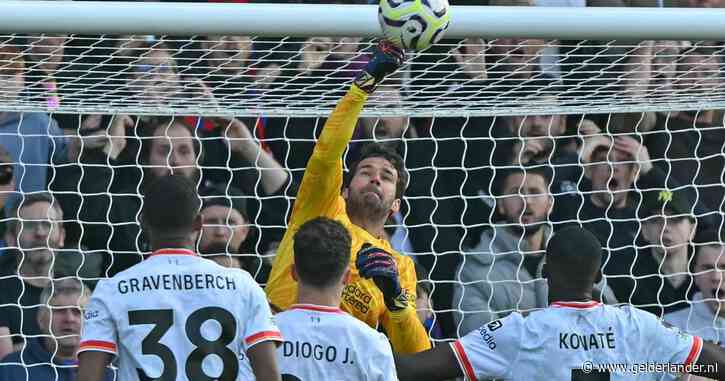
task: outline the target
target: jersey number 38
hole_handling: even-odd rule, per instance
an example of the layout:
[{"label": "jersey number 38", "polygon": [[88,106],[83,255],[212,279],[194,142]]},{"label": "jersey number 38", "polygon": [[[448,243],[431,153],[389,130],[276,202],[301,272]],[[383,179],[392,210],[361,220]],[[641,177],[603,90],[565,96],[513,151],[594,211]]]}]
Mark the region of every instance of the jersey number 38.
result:
[{"label": "jersey number 38", "polygon": [[[233,342],[236,336],[237,325],[234,316],[228,311],[219,307],[206,307],[197,310],[190,314],[185,325],[185,332],[190,342],[196,347],[188,356],[185,363],[186,378],[190,380],[209,381],[213,380],[226,381],[233,381],[237,379],[239,368],[237,355],[226,346]],[[157,356],[163,362],[163,370],[160,376],[156,378],[149,378],[142,369],[137,369],[140,380],[169,381],[176,381],[178,372],[176,359],[172,350],[159,341],[172,326],[174,321],[173,309],[156,309],[154,310],[134,310],[128,312],[129,325],[155,325],[141,343],[142,354]],[[202,368],[202,363],[205,358],[212,353],[222,359],[223,366],[221,375],[213,377],[205,374]],[[201,332],[201,325],[209,320],[215,320],[221,328],[221,334],[214,340],[205,339]]]}]

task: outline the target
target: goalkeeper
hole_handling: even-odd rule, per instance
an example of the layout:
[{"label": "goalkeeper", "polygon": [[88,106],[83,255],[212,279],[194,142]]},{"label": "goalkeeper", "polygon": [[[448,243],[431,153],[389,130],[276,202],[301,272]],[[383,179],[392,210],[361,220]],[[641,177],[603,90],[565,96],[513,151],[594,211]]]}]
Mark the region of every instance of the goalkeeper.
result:
[{"label": "goalkeeper", "polygon": [[341,308],[374,328],[382,325],[396,353],[415,353],[429,348],[430,344],[424,328],[417,317],[415,306],[416,275],[412,260],[395,252],[384,238],[384,224],[388,217],[399,210],[407,178],[402,158],[396,153],[379,145],[371,144],[362,151],[343,182],[343,165],[342,156],[352,136],[359,115],[368,97],[386,76],[396,71],[404,62],[404,52],[383,40],[375,49],[370,61],[358,76],[347,93],[339,102],[327,121],[307,165],[285,236],[280,244],[265,291],[276,309],[286,309],[296,301],[298,287],[291,275],[293,256],[293,236],[302,224],[315,217],[324,216],[341,222],[350,232],[352,239],[351,255],[352,273],[350,282],[343,291]]}]

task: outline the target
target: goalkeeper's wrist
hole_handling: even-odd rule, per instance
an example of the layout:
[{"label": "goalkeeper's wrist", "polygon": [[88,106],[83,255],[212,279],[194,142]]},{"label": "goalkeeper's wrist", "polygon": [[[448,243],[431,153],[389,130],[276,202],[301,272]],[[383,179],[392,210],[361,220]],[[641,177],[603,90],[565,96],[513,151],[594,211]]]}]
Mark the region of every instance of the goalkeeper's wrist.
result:
[{"label": "goalkeeper's wrist", "polygon": [[418,317],[415,308],[413,305],[408,304],[405,308],[399,309],[387,309],[392,321],[403,322],[407,321],[412,315],[416,320]]},{"label": "goalkeeper's wrist", "polygon": [[388,297],[384,297],[384,301],[387,309],[392,313],[396,313],[401,311],[405,311],[409,307],[411,307],[409,302],[407,293],[404,291],[397,296],[392,298]]},{"label": "goalkeeper's wrist", "polygon": [[363,69],[354,80],[354,86],[358,88],[367,94],[372,94],[375,90],[381,80],[376,79],[373,75]]}]

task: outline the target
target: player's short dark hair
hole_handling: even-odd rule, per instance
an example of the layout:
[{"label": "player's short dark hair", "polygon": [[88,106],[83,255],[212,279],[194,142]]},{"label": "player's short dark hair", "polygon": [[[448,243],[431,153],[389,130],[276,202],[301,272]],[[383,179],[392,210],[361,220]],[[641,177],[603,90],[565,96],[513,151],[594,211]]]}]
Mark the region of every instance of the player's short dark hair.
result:
[{"label": "player's short dark hair", "polygon": [[566,225],[551,237],[546,248],[546,262],[550,272],[556,271],[559,276],[566,274],[568,283],[583,287],[592,285],[587,283],[592,282],[596,271],[600,270],[603,254],[603,250],[600,242],[596,236],[586,229],[574,224]]},{"label": "player's short dark hair", "polygon": [[552,236],[547,245],[546,252],[547,258],[563,258],[593,256],[601,256],[602,252],[602,247],[600,242],[596,236],[588,230],[575,224],[566,224]]},{"label": "player's short dark hair", "polygon": [[200,210],[201,201],[197,193],[195,185],[183,175],[175,174],[154,179],[145,190],[142,212],[144,226],[152,231],[161,233],[180,232],[191,232],[194,221]]},{"label": "player's short dark hair", "polygon": [[318,217],[304,223],[295,234],[293,247],[295,265],[299,281],[307,285],[322,288],[331,286],[338,282],[349,265],[351,253],[351,237],[348,231],[340,222],[324,217]]},{"label": "player's short dark hair", "polygon": [[368,158],[382,158],[388,161],[395,169],[398,176],[396,186],[396,198],[400,199],[405,191],[408,181],[408,174],[406,170],[403,158],[394,150],[384,145],[377,143],[369,143],[363,147],[356,161],[351,164],[350,169],[345,178],[344,186],[348,187],[352,179],[356,174],[359,163]]}]

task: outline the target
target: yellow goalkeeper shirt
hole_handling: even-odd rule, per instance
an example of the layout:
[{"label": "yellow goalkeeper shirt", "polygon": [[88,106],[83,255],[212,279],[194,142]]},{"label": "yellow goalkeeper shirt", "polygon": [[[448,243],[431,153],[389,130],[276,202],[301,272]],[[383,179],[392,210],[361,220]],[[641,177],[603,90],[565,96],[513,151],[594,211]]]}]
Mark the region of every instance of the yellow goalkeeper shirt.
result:
[{"label": "yellow goalkeeper shirt", "polygon": [[[341,194],[343,170],[342,155],[353,134],[359,114],[367,98],[367,94],[354,85],[339,102],[327,121],[306,168],[287,230],[279,247],[274,261],[266,288],[270,302],[276,307],[284,310],[297,301],[297,284],[291,276],[291,267],[294,260],[293,249],[293,236],[300,226],[312,218],[323,216],[339,221],[347,228],[352,237],[351,280],[343,291],[341,308],[374,328],[382,324],[395,351],[399,353],[416,353],[430,348],[430,343],[424,328],[418,319],[415,307],[416,285],[417,280],[412,259],[394,251],[387,240],[375,237],[363,229],[351,223],[346,211],[346,203]],[[355,265],[356,253],[365,242],[390,252],[397,262],[401,287],[407,291],[409,303],[407,308],[392,313],[386,309],[382,294],[372,280],[361,278]]]}]

